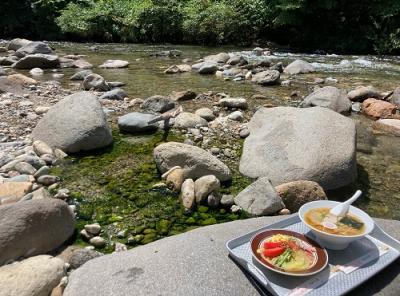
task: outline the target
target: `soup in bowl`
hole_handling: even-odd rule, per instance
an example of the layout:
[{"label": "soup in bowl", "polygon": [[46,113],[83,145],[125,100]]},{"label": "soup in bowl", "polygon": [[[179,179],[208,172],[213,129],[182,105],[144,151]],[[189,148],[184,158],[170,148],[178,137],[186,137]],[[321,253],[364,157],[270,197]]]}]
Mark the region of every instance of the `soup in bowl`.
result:
[{"label": "soup in bowl", "polygon": [[299,217],[311,230],[316,237],[318,242],[326,248],[334,250],[341,250],[347,248],[350,243],[364,237],[372,231],[374,227],[374,222],[370,216],[363,211],[353,206],[350,206],[348,214],[343,217],[329,217],[329,210],[339,204],[339,202],[326,200],[322,200],[320,201],[314,201],[303,205],[299,210]]}]

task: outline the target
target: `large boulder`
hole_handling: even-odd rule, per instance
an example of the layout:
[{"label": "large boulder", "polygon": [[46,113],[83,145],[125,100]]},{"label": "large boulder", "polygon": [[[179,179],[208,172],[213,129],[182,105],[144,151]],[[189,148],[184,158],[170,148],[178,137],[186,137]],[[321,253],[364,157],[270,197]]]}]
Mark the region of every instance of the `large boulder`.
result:
[{"label": "large boulder", "polygon": [[26,45],[27,45],[33,41],[31,41],[26,39],[16,38],[10,41],[7,48],[9,49],[7,50],[12,50],[16,51],[20,48]]},{"label": "large boulder", "polygon": [[40,140],[46,143],[53,148],[58,148],[67,153],[73,153],[82,150],[89,150],[103,147],[111,144],[113,140],[110,128],[107,123],[106,117],[100,104],[96,97],[92,94],[88,92],[78,92],[65,98],[50,109],[38,123],[32,133],[33,140]]},{"label": "large boulder", "polygon": [[284,69],[284,73],[287,74],[291,75],[308,73],[315,72],[315,69],[313,65],[305,61],[301,60],[295,60],[295,61],[291,63],[287,66]]},{"label": "large boulder", "polygon": [[27,44],[18,49],[15,53],[15,56],[19,57],[23,57],[27,55],[36,54],[51,54],[52,50],[46,43],[42,42],[31,42]]},{"label": "large boulder", "polygon": [[180,166],[184,171],[185,179],[187,178],[196,179],[206,175],[214,175],[221,181],[226,181],[232,178],[230,170],[227,166],[215,157],[206,151],[198,147],[186,144],[174,142],[169,142],[160,145],[155,148],[153,153],[158,169],[163,173],[175,166]]},{"label": "large boulder", "polygon": [[280,76],[280,72],[276,70],[267,70],[255,74],[252,78],[252,82],[254,82],[254,83],[266,86],[267,85],[272,85],[279,84]]},{"label": "large boulder", "polygon": [[152,132],[157,131],[159,125],[155,124],[148,124],[149,121],[153,120],[156,116],[152,114],[148,114],[136,112],[132,112],[118,118],[118,126],[121,131],[128,132]]},{"label": "large boulder", "polygon": [[347,93],[348,98],[352,101],[359,101],[361,102],[368,98],[374,98],[381,99],[382,97],[381,93],[376,89],[372,86],[361,86]]},{"label": "large boulder", "polygon": [[142,103],[141,108],[146,111],[149,112],[158,112],[162,113],[174,108],[175,108],[176,105],[174,101],[170,98],[158,95],[155,95],[148,98]]},{"label": "large boulder", "polygon": [[16,62],[12,65],[13,68],[20,69],[24,69],[43,68],[41,69],[48,68],[57,68],[60,66],[60,62],[58,56],[54,55],[44,54],[34,54],[30,55],[27,55]]},{"label": "large boulder", "polygon": [[275,186],[284,183],[299,180],[308,180],[317,182],[325,189],[335,189],[351,183],[355,180],[357,175],[356,160],[356,130],[354,122],[350,119],[326,108],[319,107],[307,108],[277,107],[275,108],[261,108],[254,115],[248,125],[250,136],[246,138],[240,163],[240,172],[252,178],[267,176]]},{"label": "large boulder", "polygon": [[181,128],[193,128],[203,126],[207,126],[208,124],[207,120],[203,118],[196,114],[188,112],[181,112],[175,119],[174,127]]},{"label": "large boulder", "polygon": [[7,265],[0,268],[0,295],[9,296],[49,296],[53,289],[59,284],[61,280],[66,274],[65,265],[63,260],[47,255],[41,255],[26,259],[22,261]]},{"label": "large boulder", "polygon": [[351,102],[348,98],[346,92],[335,87],[331,86],[327,86],[316,90],[306,97],[302,103],[302,107],[309,107],[318,106],[328,108],[337,112],[341,113],[348,112],[351,108]]},{"label": "large boulder", "polygon": [[106,91],[110,90],[110,87],[104,78],[100,75],[93,73],[84,77],[82,86],[84,90],[91,90],[102,91]]},{"label": "large boulder", "polygon": [[226,53],[222,52],[217,54],[211,55],[204,57],[204,61],[206,62],[217,63],[225,63],[230,59],[230,55]]},{"label": "large boulder", "polygon": [[238,194],[234,199],[235,203],[248,213],[252,215],[262,216],[263,215],[271,215],[275,213],[284,208],[284,204],[276,191],[270,182],[268,178],[262,177],[256,181],[251,184]]},{"label": "large boulder", "polygon": [[373,118],[376,119],[394,118],[396,113],[396,109],[397,109],[395,105],[389,102],[384,101],[372,98],[367,98],[369,99],[364,100],[362,104],[362,109],[364,113]]},{"label": "large boulder", "polygon": [[28,257],[46,253],[53,250],[58,247],[68,239],[74,233],[75,220],[74,215],[66,202],[56,199],[37,199],[9,205],[1,206],[0,209],[0,265],[7,263],[22,257]]}]

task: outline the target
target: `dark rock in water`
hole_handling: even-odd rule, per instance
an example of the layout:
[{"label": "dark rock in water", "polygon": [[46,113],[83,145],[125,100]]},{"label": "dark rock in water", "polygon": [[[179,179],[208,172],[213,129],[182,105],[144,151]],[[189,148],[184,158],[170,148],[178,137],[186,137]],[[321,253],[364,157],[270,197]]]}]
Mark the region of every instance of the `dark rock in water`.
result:
[{"label": "dark rock in water", "polygon": [[33,54],[31,55],[27,55],[16,62],[12,65],[13,68],[20,69],[24,69],[41,68],[45,69],[46,68],[57,68],[60,66],[60,62],[58,56],[46,54]]},{"label": "dark rock in water", "polygon": [[80,249],[75,251],[74,251],[69,259],[69,263],[72,269],[76,269],[83,265],[85,263],[90,260],[105,255],[102,253],[94,250],[86,249]]},{"label": "dark rock in water", "polygon": [[9,56],[7,57],[0,57],[0,65],[3,66],[10,66],[17,62],[19,59],[17,57],[13,56]]},{"label": "dark rock in water", "polygon": [[116,88],[114,89],[113,89],[104,93],[104,94],[99,97],[99,99],[117,100],[122,100],[127,97],[128,97],[127,93],[122,89],[120,88]]},{"label": "dark rock in water", "polygon": [[88,92],[78,92],[65,98],[50,109],[38,123],[32,133],[33,140],[41,140],[53,148],[58,148],[67,153],[73,153],[82,150],[90,150],[106,146],[112,143],[112,135],[102,108],[97,98],[92,94]]},{"label": "dark rock in water", "polygon": [[51,54],[52,50],[46,43],[42,42],[30,42],[17,50],[14,55],[20,58],[21,58],[27,55],[36,54]]},{"label": "dark rock in water", "polygon": [[141,108],[146,111],[151,112],[157,112],[162,113],[174,108],[175,108],[176,105],[174,101],[170,98],[158,95],[155,95],[148,98],[142,103]]},{"label": "dark rock in water", "polygon": [[346,92],[335,87],[327,86],[316,90],[305,98],[301,105],[304,107],[311,107],[318,106],[328,108],[334,111],[341,113],[349,112],[351,107],[351,101],[347,97]]},{"label": "dark rock in water", "polygon": [[269,67],[269,70],[275,70],[281,73],[283,73],[283,64],[280,62],[277,63]]},{"label": "dark rock in water", "polygon": [[83,80],[89,75],[93,73],[92,70],[83,70],[81,71],[80,71],[74,74],[70,77],[70,80]]},{"label": "dark rock in water", "polygon": [[104,78],[100,75],[93,73],[84,78],[83,85],[84,90],[91,90],[91,89],[99,91],[106,91],[110,90],[110,87]]},{"label": "dark rock in water", "polygon": [[113,88],[121,87],[126,85],[126,83],[117,81],[114,82],[114,81],[110,82],[107,82],[110,87]]},{"label": "dark rock in water", "polygon": [[132,112],[118,118],[118,126],[121,131],[128,132],[152,132],[157,131],[159,125],[155,124],[148,124],[149,121],[153,120],[156,116],[152,114],[148,114],[136,112]]},{"label": "dark rock in water", "polygon": [[23,256],[28,257],[46,253],[53,250],[58,247],[68,239],[74,233],[75,220],[74,215],[64,201],[53,199],[38,199],[10,205],[0,206],[0,265],[17,259]]},{"label": "dark rock in water", "polygon": [[301,60],[295,60],[295,61],[286,66],[284,70],[284,73],[291,75],[308,73],[315,72],[315,68],[309,63],[305,61]]},{"label": "dark rock in water", "polygon": [[177,57],[181,55],[182,53],[182,51],[178,50],[164,50],[166,51],[161,51],[154,53],[150,54],[150,56],[161,57]]}]

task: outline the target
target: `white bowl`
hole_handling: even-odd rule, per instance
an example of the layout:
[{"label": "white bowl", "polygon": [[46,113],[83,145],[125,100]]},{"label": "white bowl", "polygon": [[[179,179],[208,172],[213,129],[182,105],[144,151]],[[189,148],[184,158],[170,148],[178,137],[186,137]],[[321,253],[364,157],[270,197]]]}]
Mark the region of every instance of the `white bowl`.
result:
[{"label": "white bowl", "polygon": [[321,200],[310,202],[305,204],[300,208],[298,213],[301,220],[313,233],[316,237],[317,242],[323,246],[329,249],[336,250],[342,250],[348,247],[348,245],[352,242],[362,238],[370,233],[374,228],[374,221],[368,214],[361,210],[353,206],[350,206],[349,213],[352,214],[361,220],[365,225],[365,232],[359,235],[349,236],[339,235],[327,233],[312,227],[306,222],[304,217],[307,212],[311,209],[318,208],[331,208],[339,204],[339,202],[327,200]]}]

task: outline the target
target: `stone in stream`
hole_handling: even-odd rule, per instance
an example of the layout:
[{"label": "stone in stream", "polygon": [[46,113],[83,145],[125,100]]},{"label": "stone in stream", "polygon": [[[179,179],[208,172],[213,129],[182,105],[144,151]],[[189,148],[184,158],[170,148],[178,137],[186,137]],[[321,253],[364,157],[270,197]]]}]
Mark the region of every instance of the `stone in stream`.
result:
[{"label": "stone in stream", "polygon": [[244,65],[248,63],[246,59],[243,56],[239,55],[232,55],[234,56],[230,57],[228,61],[226,61],[226,64],[233,65],[240,65],[238,66]]},{"label": "stone in stream", "polygon": [[200,204],[207,200],[208,195],[212,192],[218,190],[220,187],[220,181],[213,175],[207,175],[202,177],[201,177],[195,181],[194,186],[195,196],[197,205],[198,204]]},{"label": "stone in stream", "polygon": [[390,102],[395,105],[396,105],[397,108],[400,109],[400,87],[397,87],[393,92],[392,97],[391,95]]},{"label": "stone in stream", "polygon": [[376,89],[372,86],[361,86],[347,93],[348,98],[352,101],[359,101],[361,102],[368,98],[374,98],[381,99],[382,97],[381,93]]},{"label": "stone in stream", "polygon": [[208,125],[207,120],[206,120],[198,115],[193,113],[187,112],[182,112],[175,118],[174,127],[179,128],[183,128],[185,129],[198,127],[202,126],[206,126]]},{"label": "stone in stream", "polygon": [[248,124],[250,134],[245,141],[239,169],[241,173],[251,178],[268,177],[274,186],[284,183],[299,180],[308,180],[317,182],[325,189],[333,189],[342,187],[355,181],[357,176],[356,157],[356,129],[353,120],[327,108],[318,107],[308,108],[277,107],[273,108],[259,108]]},{"label": "stone in stream", "polygon": [[27,55],[16,62],[11,66],[14,68],[18,69],[22,69],[43,68],[41,69],[50,68],[57,68],[60,66],[60,62],[58,56],[45,54],[33,54],[31,55]]},{"label": "stone in stream", "polygon": [[218,68],[217,64],[212,62],[204,62],[198,70],[198,73],[201,74],[215,74]]},{"label": "stone in stream", "polygon": [[228,117],[230,120],[239,121],[239,122],[243,121],[244,117],[242,112],[240,111],[236,111],[232,112],[232,113],[228,115]]},{"label": "stone in stream", "polygon": [[218,101],[218,105],[222,107],[233,108],[243,109],[247,109],[248,108],[248,104],[246,99],[242,98],[233,98],[227,97],[229,98],[223,98]]},{"label": "stone in stream", "polygon": [[195,203],[195,198],[194,183],[193,179],[186,179],[183,183],[181,187],[181,197],[182,203],[185,209],[189,209],[190,210],[194,207]]},{"label": "stone in stream", "polygon": [[39,76],[43,75],[44,71],[40,68],[34,68],[30,70],[29,73],[33,76]]},{"label": "stone in stream", "polygon": [[196,98],[196,93],[190,90],[185,90],[187,91],[172,91],[170,95],[170,98],[175,101],[182,101],[191,100]]},{"label": "stone in stream", "polygon": [[290,212],[294,213],[298,211],[301,206],[308,202],[319,200],[326,200],[327,197],[322,187],[318,183],[311,181],[307,181],[301,180],[282,184],[275,187],[275,189],[278,193],[282,200],[285,206]]},{"label": "stone in stream", "polygon": [[375,119],[381,119],[394,118],[396,113],[396,109],[397,109],[395,105],[389,102],[384,101],[371,98],[367,98],[369,99],[364,100],[362,104],[362,108],[363,112],[369,116],[374,118]]},{"label": "stone in stream", "polygon": [[284,207],[284,205],[281,199],[267,177],[262,177],[247,187],[237,195],[234,199],[236,205],[240,206],[243,210],[252,215],[262,216],[263,215],[271,215],[276,213]]},{"label": "stone in stream", "polygon": [[102,253],[94,250],[84,249],[79,249],[75,251],[74,251],[68,261],[69,264],[72,269],[77,269],[88,261],[93,259],[105,255]]},{"label": "stone in stream", "polygon": [[351,108],[351,102],[348,98],[346,92],[335,87],[327,86],[316,90],[309,95],[303,100],[302,105],[304,107],[311,107],[318,106],[328,108],[334,111],[341,113],[349,112]]},{"label": "stone in stream", "polygon": [[155,95],[148,98],[142,103],[141,108],[146,111],[149,112],[155,112],[162,113],[172,109],[175,108],[176,104],[173,100],[167,97],[162,96],[158,95]]},{"label": "stone in stream", "polygon": [[396,136],[400,136],[400,120],[398,119],[380,119],[375,122],[372,125],[375,130],[377,130],[381,131],[385,133],[391,134]]},{"label": "stone in stream", "polygon": [[148,124],[148,122],[156,118],[156,115],[136,112],[132,112],[118,118],[118,126],[121,131],[134,133],[137,132],[153,132],[157,131],[159,127],[156,123],[154,124]]},{"label": "stone in stream", "polygon": [[183,168],[185,173],[185,178],[189,178],[196,179],[206,175],[214,175],[221,181],[226,181],[232,178],[230,169],[213,155],[201,148],[186,144],[174,142],[169,142],[160,145],[155,148],[153,154],[156,163],[159,170],[163,173],[175,166],[179,166]]},{"label": "stone in stream", "polygon": [[48,145],[44,142],[39,140],[33,142],[33,149],[35,153],[39,156],[41,156],[44,154],[53,154],[53,149]]},{"label": "stone in stream", "polygon": [[88,90],[105,91],[109,91],[110,89],[110,87],[102,76],[94,73],[87,75],[84,79],[82,85],[84,90]]},{"label": "stone in stream", "polygon": [[309,63],[305,61],[299,59],[294,61],[284,68],[284,73],[287,74],[291,75],[308,73],[315,72],[315,68]]},{"label": "stone in stream", "polygon": [[89,69],[93,68],[93,65],[90,63],[82,59],[78,59],[73,62],[73,66],[74,68],[85,69]]},{"label": "stone in stream", "polygon": [[16,56],[20,58],[21,58],[27,55],[38,54],[51,54],[52,50],[46,43],[38,41],[34,41],[36,42],[31,42],[19,48],[14,54]]},{"label": "stone in stream", "polygon": [[16,51],[20,48],[27,45],[33,41],[31,41],[26,39],[16,38],[10,41],[7,48],[8,50],[12,50]]},{"label": "stone in stream", "polygon": [[35,178],[38,178],[44,175],[48,175],[50,171],[50,168],[48,166],[44,166],[42,167],[38,170],[36,172],[34,175]]},{"label": "stone in stream", "polygon": [[43,175],[39,177],[38,176],[37,182],[46,186],[49,186],[60,181],[60,178],[58,176],[50,175]]},{"label": "stone in stream", "polygon": [[28,257],[40,254],[44,254],[57,248],[69,238],[73,234],[75,227],[75,219],[67,204],[63,201],[55,199],[38,199],[0,207],[0,265],[22,257]]},{"label": "stone in stream", "polygon": [[186,64],[183,64],[179,65],[175,65],[171,66],[164,71],[165,74],[175,74],[179,73],[190,72],[192,68],[191,67],[191,66]]},{"label": "stone in stream", "polygon": [[63,260],[47,255],[40,255],[7,265],[0,268],[0,294],[6,296],[48,296],[66,274],[65,264]]},{"label": "stone in stream", "polygon": [[99,97],[99,99],[117,100],[124,100],[124,98],[128,97],[128,94],[122,89],[120,88],[116,88],[106,92]]},{"label": "stone in stream", "polygon": [[16,164],[14,168],[21,174],[34,175],[36,173],[36,169],[30,164],[25,162],[20,162]]},{"label": "stone in stream", "polygon": [[106,245],[106,241],[102,237],[96,236],[94,237],[92,237],[89,241],[90,244],[97,248],[102,248]]},{"label": "stone in stream", "polygon": [[[18,201],[24,196],[32,190],[32,183],[30,182],[7,182],[0,185],[0,205],[10,204],[14,203]],[[1,221],[1,216],[0,219]],[[1,253],[0,256],[1,258]]]},{"label": "stone in stream", "polygon": [[279,84],[280,78],[280,72],[276,70],[267,70],[265,71],[259,72],[252,76],[252,80],[250,80],[254,83],[266,86],[269,85],[274,85]]},{"label": "stone in stream", "polygon": [[66,97],[51,108],[38,123],[31,135],[35,141],[40,140],[46,143],[53,148],[58,148],[68,153],[74,153],[83,150],[89,150],[103,147],[109,145],[113,142],[111,131],[102,108],[97,98],[92,94],[88,92],[79,92]]},{"label": "stone in stream", "polygon": [[208,108],[204,107],[204,108],[197,109],[195,112],[195,114],[208,121],[211,121],[215,119],[215,115],[214,115],[212,110]]},{"label": "stone in stream", "polygon": [[230,55],[224,52],[223,52],[216,54],[203,57],[205,62],[216,63],[225,63],[230,59]]},{"label": "stone in stream", "polygon": [[129,62],[128,61],[120,60],[108,60],[99,66],[101,68],[125,68],[129,66]]},{"label": "stone in stream", "polygon": [[95,224],[86,224],[84,227],[85,231],[95,236],[100,234],[101,230],[101,226],[97,223],[93,223]]},{"label": "stone in stream", "polygon": [[48,165],[52,165],[57,161],[57,157],[53,154],[43,154],[40,156],[40,160],[41,159]]},{"label": "stone in stream", "polygon": [[93,74],[93,71],[91,70],[84,70],[80,71],[74,74],[70,77],[70,80],[84,80],[88,75]]}]

